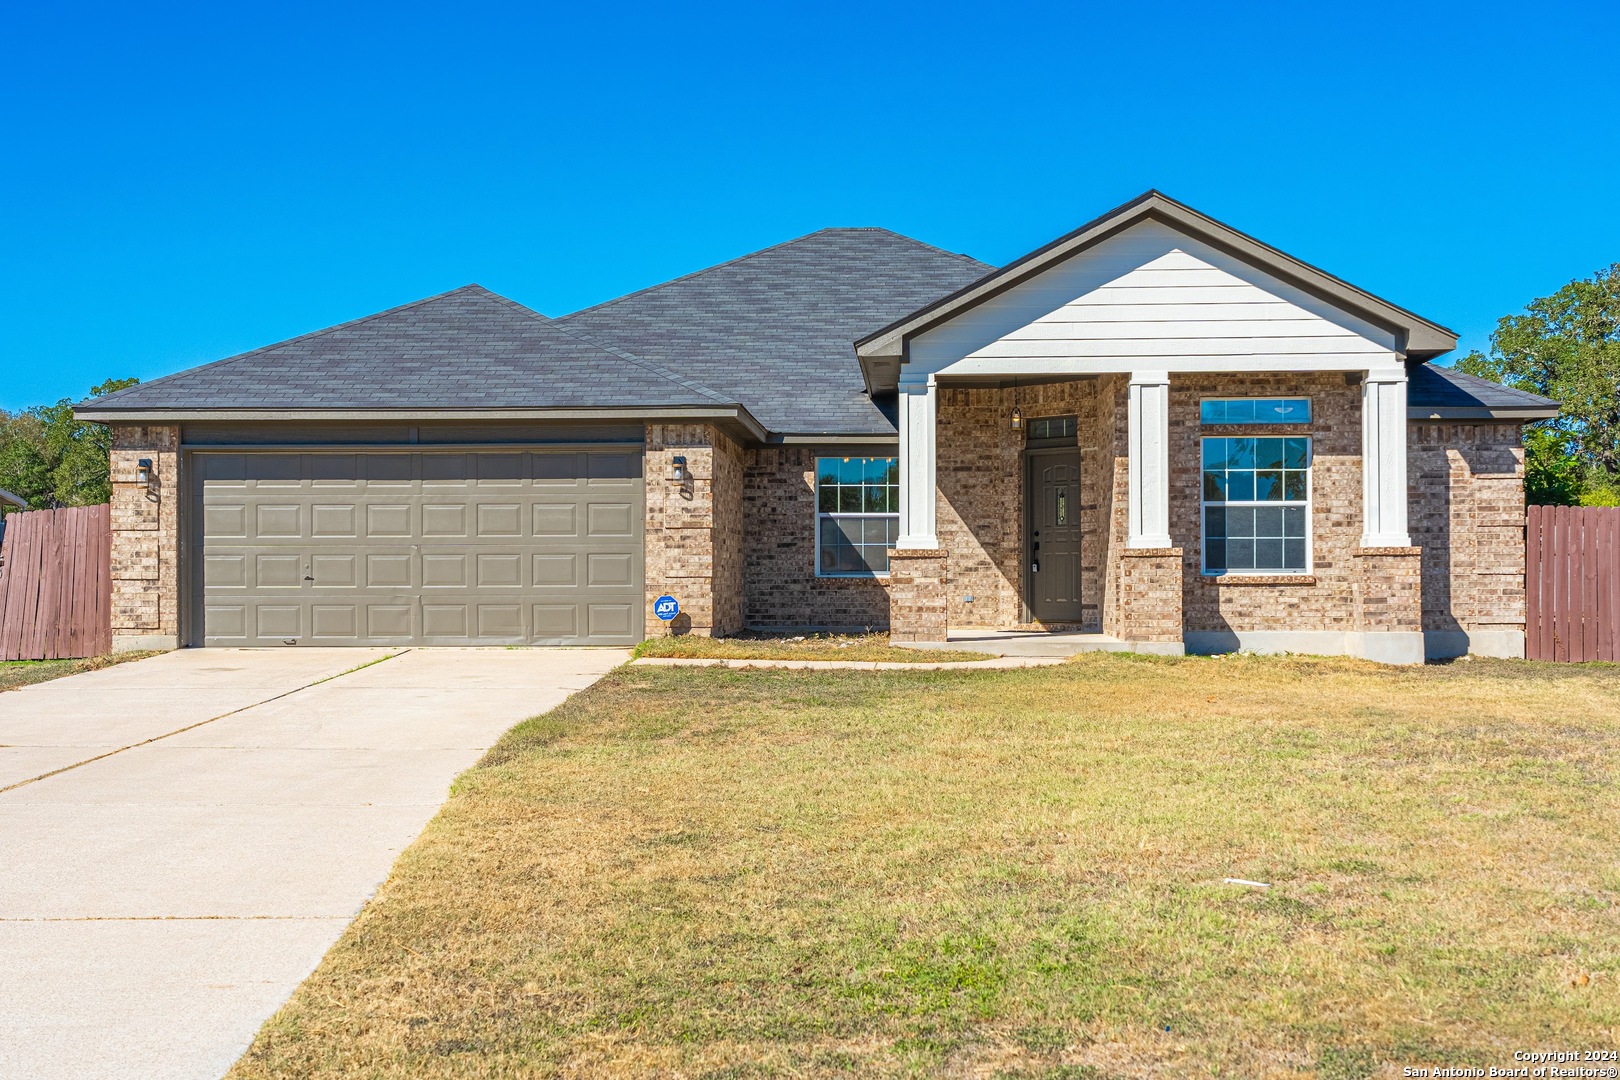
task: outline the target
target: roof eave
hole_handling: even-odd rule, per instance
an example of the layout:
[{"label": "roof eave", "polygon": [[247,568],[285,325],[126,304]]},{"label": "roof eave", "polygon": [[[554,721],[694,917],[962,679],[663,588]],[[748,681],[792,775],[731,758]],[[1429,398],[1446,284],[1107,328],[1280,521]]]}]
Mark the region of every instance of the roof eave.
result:
[{"label": "roof eave", "polygon": [[109,408],[92,405],[74,410],[75,420],[107,424],[164,424],[211,421],[381,421],[407,419],[435,421],[523,420],[685,422],[703,419],[731,427],[748,441],[762,444],[770,441],[770,431],[741,404],[709,406],[666,406],[440,409],[402,408],[273,408],[251,407],[221,408]]},{"label": "roof eave", "polygon": [[1057,264],[1144,220],[1158,219],[1330,303],[1350,311],[1396,334],[1403,342],[1406,357],[1423,363],[1456,348],[1457,333],[1356,287],[1156,191],[1150,191],[947,296],[855,342],[855,346],[870,393],[893,389],[874,375],[870,362],[905,363],[908,340],[986,301]]},{"label": "roof eave", "polygon": [[1408,420],[1488,420],[1528,422],[1555,418],[1560,410],[1556,404],[1508,407],[1498,406],[1452,406],[1448,407],[1408,406]]}]

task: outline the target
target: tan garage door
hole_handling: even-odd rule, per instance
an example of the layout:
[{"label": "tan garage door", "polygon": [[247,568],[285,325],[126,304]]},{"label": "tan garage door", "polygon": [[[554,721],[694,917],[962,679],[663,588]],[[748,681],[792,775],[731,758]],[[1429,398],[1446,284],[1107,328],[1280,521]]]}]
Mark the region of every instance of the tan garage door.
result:
[{"label": "tan garage door", "polygon": [[202,643],[213,646],[340,645],[629,644],[642,637],[643,492],[639,451],[572,451],[353,453],[195,453],[192,458],[201,561]]}]

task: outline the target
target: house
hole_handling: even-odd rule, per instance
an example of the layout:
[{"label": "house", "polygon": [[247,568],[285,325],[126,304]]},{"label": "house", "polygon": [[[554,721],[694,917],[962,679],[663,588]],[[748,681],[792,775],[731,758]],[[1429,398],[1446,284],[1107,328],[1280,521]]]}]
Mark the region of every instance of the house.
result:
[{"label": "house", "polygon": [[651,602],[666,593],[681,603],[676,630],[723,636],[750,627],[888,628],[896,641],[939,641],[963,627],[1087,629],[1154,651],[1290,650],[1412,662],[1460,654],[1523,655],[1523,423],[1555,415],[1556,403],[1431,364],[1457,344],[1453,333],[1152,191],[1000,269],[879,229],[828,229],[553,320],[474,285],[85,402],[77,414],[113,428],[115,636],[119,647],[452,644],[620,644],[662,631]]}]

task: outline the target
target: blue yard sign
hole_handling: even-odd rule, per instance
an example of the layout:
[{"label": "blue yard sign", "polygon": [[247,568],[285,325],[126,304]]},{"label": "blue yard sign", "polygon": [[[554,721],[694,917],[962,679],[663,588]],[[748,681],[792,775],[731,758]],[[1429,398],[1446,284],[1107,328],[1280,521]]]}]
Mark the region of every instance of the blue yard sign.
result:
[{"label": "blue yard sign", "polygon": [[660,619],[667,622],[674,619],[680,611],[678,602],[673,596],[663,595],[656,600],[654,606],[654,613]]}]

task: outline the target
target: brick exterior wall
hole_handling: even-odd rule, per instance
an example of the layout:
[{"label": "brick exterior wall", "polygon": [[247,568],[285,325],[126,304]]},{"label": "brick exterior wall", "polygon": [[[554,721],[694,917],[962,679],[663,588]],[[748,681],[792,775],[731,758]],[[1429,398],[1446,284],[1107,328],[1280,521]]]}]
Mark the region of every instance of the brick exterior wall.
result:
[{"label": "brick exterior wall", "polygon": [[1422,627],[1430,631],[1523,631],[1525,616],[1524,569],[1525,565],[1524,454],[1518,422],[1419,422],[1408,425],[1410,536],[1422,552]]},{"label": "brick exterior wall", "polygon": [[931,551],[890,550],[890,582],[892,602],[890,638],[898,642],[934,642],[947,640],[948,616],[946,597],[947,552],[943,549]]},{"label": "brick exterior wall", "polygon": [[1183,551],[1178,548],[1163,549],[1128,549],[1119,551],[1118,603],[1114,634],[1126,640],[1141,642],[1180,642],[1183,638]]},{"label": "brick exterior wall", "polygon": [[[712,425],[649,425],[645,427],[644,474],[646,487],[645,558],[645,633],[650,636],[664,635],[667,626],[653,614],[653,601],[665,592],[677,597],[682,612],[669,628],[675,632],[720,637],[743,629],[744,531],[742,505],[746,456],[736,442]],[[687,480],[674,483],[672,459],[677,453],[686,457]]]},{"label": "brick exterior wall", "polygon": [[[179,469],[179,428],[172,426],[113,425],[111,459],[111,515],[112,638],[114,651],[178,647],[180,588],[179,584],[178,513],[181,496]],[[150,458],[156,484],[142,484],[138,478],[138,461]]]},{"label": "brick exterior wall", "polygon": [[[1184,620],[1188,631],[1343,631],[1354,623],[1357,608],[1356,587],[1362,568],[1357,558],[1362,530],[1361,427],[1361,387],[1337,373],[1172,376],[1169,407],[1170,533],[1184,552]],[[1312,436],[1311,514],[1309,540],[1314,562],[1310,577],[1208,577],[1201,574],[1201,436],[1221,434],[1297,434]],[[1310,397],[1313,415],[1310,425],[1204,429],[1200,422],[1200,400],[1205,397],[1246,397],[1251,396]]]},{"label": "brick exterior wall", "polygon": [[1359,548],[1356,558],[1359,565],[1356,588],[1355,628],[1360,631],[1385,632],[1416,632],[1421,630],[1422,614],[1421,586],[1422,582],[1421,549],[1413,547]]},{"label": "brick exterior wall", "polygon": [[888,629],[890,619],[890,580],[885,578],[815,577],[816,496],[814,492],[817,456],[892,456],[898,453],[893,445],[856,449],[773,447],[748,450],[742,502],[743,506],[745,621],[750,628],[821,628],[847,630]]}]

